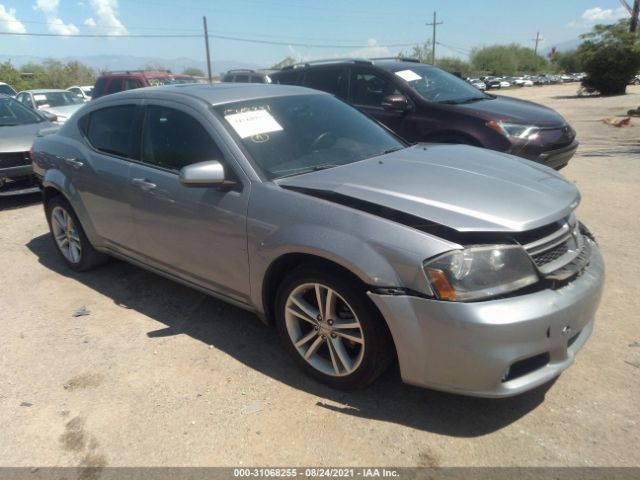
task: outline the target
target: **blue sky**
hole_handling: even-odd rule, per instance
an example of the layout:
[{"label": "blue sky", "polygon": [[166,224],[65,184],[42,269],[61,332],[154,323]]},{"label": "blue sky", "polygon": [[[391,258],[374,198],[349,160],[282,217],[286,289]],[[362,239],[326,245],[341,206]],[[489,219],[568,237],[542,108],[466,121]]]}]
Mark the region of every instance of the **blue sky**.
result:
[{"label": "blue sky", "polygon": [[[59,33],[68,37],[57,38],[17,37],[0,35],[0,55],[31,55],[56,57],[97,55],[101,54],[151,56],[166,58],[185,57],[204,60],[204,46],[201,38],[131,38],[107,39],[73,38],[77,34],[199,34],[202,30],[202,15],[207,15],[210,34],[283,43],[272,45],[213,38],[211,42],[214,64],[216,59],[232,60],[264,66],[270,65],[289,55],[302,59],[350,56],[371,56],[394,55],[400,50],[410,51],[410,47],[388,46],[421,42],[431,37],[431,29],[424,23],[431,22],[434,9],[438,14],[438,20],[445,23],[438,27],[438,55],[465,57],[473,47],[513,42],[532,47],[537,30],[544,37],[540,51],[546,51],[553,46],[576,38],[597,23],[610,23],[627,14],[618,0],[485,0],[478,1],[428,0],[325,0],[321,2],[305,0],[229,0],[225,2],[207,0],[0,0],[0,32]],[[329,45],[310,47],[299,44]]]}]

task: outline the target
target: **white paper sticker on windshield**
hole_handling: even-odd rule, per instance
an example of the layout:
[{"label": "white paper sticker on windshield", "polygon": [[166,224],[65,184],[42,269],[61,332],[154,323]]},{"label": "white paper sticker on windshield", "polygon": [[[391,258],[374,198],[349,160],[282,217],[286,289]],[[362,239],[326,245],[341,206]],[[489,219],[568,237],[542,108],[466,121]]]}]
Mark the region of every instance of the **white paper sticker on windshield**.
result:
[{"label": "white paper sticker on windshield", "polygon": [[264,110],[256,110],[226,115],[225,120],[231,125],[241,138],[245,138],[277,131],[283,130],[280,124],[272,117],[268,111]]},{"label": "white paper sticker on windshield", "polygon": [[395,71],[395,76],[396,75],[407,81],[413,81],[422,79],[422,77],[413,71],[411,70],[404,70],[396,72]]},{"label": "white paper sticker on windshield", "polygon": [[35,94],[33,97],[35,101],[45,101],[47,100],[47,96],[43,94]]}]

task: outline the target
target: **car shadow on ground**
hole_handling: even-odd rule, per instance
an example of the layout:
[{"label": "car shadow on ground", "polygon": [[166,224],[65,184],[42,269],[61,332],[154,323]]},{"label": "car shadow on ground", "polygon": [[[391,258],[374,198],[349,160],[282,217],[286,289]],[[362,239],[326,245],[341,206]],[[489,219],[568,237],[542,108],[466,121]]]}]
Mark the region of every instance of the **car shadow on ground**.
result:
[{"label": "car shadow on ground", "polygon": [[112,299],[117,306],[135,310],[165,326],[147,333],[151,339],[161,337],[184,334],[224,352],[251,368],[278,381],[319,397],[317,406],[348,415],[405,425],[417,429],[457,437],[475,437],[485,435],[505,427],[532,411],[541,404],[553,381],[518,397],[495,400],[471,398],[412,387],[402,383],[397,368],[392,368],[371,386],[363,390],[346,392],[335,390],[313,381],[299,370],[284,351],[274,328],[264,325],[255,315],[127,263],[113,260],[91,272],[77,273],[67,268],[58,254],[49,235],[45,234],[31,240],[27,246],[38,258],[43,266],[57,273],[73,279]]},{"label": "car shadow on ground", "polygon": [[32,205],[38,203],[42,201],[42,196],[39,191],[33,193],[23,194],[7,196],[0,196],[0,211],[16,209]]}]

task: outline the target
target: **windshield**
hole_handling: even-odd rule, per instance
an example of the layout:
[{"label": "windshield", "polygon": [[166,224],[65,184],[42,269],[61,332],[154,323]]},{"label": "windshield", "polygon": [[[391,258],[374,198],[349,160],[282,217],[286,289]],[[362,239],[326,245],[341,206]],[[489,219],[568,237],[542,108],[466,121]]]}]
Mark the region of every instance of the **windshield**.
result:
[{"label": "windshield", "polygon": [[82,104],[83,100],[76,94],[64,91],[65,92],[54,92],[34,93],[33,98],[37,108],[46,107],[58,107],[70,105]]},{"label": "windshield", "polygon": [[148,78],[149,85],[154,86],[185,84],[196,83],[196,80],[191,76],[181,76],[177,77],[173,76],[169,76],[165,77],[160,77]]},{"label": "windshield", "polygon": [[12,126],[39,123],[45,120],[34,112],[21,104],[12,98],[0,96],[0,126]]},{"label": "windshield", "polygon": [[16,95],[16,93],[14,89],[13,88],[6,84],[0,84],[0,93],[12,96]]},{"label": "windshield", "polygon": [[398,76],[406,80],[411,87],[425,99],[432,102],[455,104],[492,98],[480,92],[474,87],[460,78],[437,68],[425,65],[415,64],[406,69],[393,72]]},{"label": "windshield", "polygon": [[329,95],[297,95],[238,102],[214,107],[215,111],[222,116],[228,127],[240,137],[241,142],[259,167],[269,179],[274,179],[347,164],[406,147],[403,143],[379,125],[355,109]]}]

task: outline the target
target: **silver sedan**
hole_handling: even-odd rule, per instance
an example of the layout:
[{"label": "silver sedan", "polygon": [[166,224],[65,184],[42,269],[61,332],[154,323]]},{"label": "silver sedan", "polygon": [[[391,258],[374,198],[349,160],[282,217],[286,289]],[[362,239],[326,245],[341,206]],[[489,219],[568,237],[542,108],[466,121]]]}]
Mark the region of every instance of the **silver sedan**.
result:
[{"label": "silver sedan", "polygon": [[330,95],[304,88],[275,85],[219,84],[138,89],[93,100],[56,133],[37,139],[34,146],[34,168],[42,183],[45,207],[55,245],[69,268],[82,272],[103,262],[112,255],[252,311],[266,322],[275,324],[287,350],[305,372],[334,388],[365,387],[397,360],[404,382],[473,396],[502,397],[522,393],[556,377],[571,364],[591,333],[604,279],[603,261],[593,235],[574,217],[580,196],[574,185],[552,169],[508,155],[463,145],[407,144],[358,111]]}]

